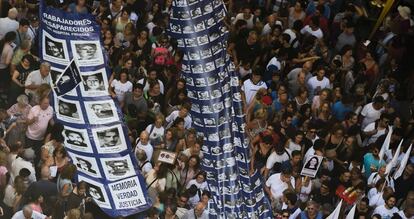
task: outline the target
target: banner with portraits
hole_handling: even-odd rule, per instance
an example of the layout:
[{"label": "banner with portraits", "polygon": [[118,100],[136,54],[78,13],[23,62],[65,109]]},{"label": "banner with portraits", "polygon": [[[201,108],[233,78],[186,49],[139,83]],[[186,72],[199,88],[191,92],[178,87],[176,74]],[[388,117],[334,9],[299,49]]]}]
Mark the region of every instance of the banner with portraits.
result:
[{"label": "banner with portraits", "polygon": [[175,39],[180,50],[184,52],[182,70],[182,75],[186,81],[188,94],[192,104],[191,113],[193,124],[199,135],[204,137],[202,167],[207,173],[208,187],[213,196],[209,211],[209,218],[273,218],[269,202],[264,193],[262,180],[257,172],[252,175],[249,174],[249,166],[250,160],[248,139],[245,132],[245,117],[243,113],[242,100],[240,89],[239,78],[235,71],[235,67],[226,52],[228,33],[223,20],[226,14],[226,10],[222,0],[173,0],[168,28],[168,33],[171,38]]},{"label": "banner with portraits", "polygon": [[78,171],[77,180],[86,182],[89,186],[89,194],[97,205],[107,214],[112,217],[127,216],[144,211],[149,208],[151,204],[147,194],[145,181],[141,174],[127,134],[127,129],[123,122],[122,112],[117,103],[109,96],[108,89],[109,70],[106,68],[107,58],[100,39],[100,28],[92,15],[73,14],[41,4],[40,16],[41,24],[40,28],[41,54],[41,59],[50,63],[52,67],[50,74],[53,91],[51,101],[55,111],[55,120],[64,125],[63,135],[65,139],[64,144],[72,163],[77,166]]}]

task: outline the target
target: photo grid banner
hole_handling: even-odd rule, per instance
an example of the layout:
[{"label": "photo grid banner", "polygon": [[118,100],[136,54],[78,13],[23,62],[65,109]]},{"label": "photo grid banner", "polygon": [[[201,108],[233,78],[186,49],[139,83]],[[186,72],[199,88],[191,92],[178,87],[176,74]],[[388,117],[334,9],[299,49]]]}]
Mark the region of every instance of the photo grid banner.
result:
[{"label": "photo grid banner", "polygon": [[213,202],[209,210],[209,218],[273,218],[269,202],[264,193],[262,180],[257,172],[249,176],[249,145],[245,130],[245,116],[243,112],[239,80],[234,66],[226,52],[228,33],[223,21],[226,14],[226,10],[222,0],[173,0],[168,32],[171,37],[177,40],[178,48],[184,52],[182,74],[186,81],[189,97],[192,103],[191,113],[193,120],[193,124],[198,133],[204,137],[202,168],[207,172],[208,187],[213,195]]},{"label": "photo grid banner", "polygon": [[48,62],[52,65],[51,74],[52,87],[54,88],[59,77],[74,59],[80,72],[80,83],[72,90],[60,96],[53,92],[51,101],[56,113],[55,120],[64,125],[63,134],[65,138],[64,144],[72,162],[78,167],[77,181],[84,181],[89,184],[89,194],[97,205],[107,214],[112,217],[121,216],[126,216],[144,211],[151,206],[144,179],[141,174],[127,134],[127,129],[122,120],[122,111],[116,102],[108,95],[108,81],[109,73],[106,65],[108,57],[103,51],[100,39],[100,28],[92,15],[71,14],[58,9],[41,5],[40,13],[41,21],[40,31],[41,49],[41,59]]}]

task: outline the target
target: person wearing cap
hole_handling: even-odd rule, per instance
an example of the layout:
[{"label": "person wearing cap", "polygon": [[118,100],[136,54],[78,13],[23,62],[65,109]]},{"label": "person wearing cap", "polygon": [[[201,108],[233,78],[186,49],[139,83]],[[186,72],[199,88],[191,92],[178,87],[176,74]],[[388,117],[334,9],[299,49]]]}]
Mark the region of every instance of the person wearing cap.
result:
[{"label": "person wearing cap", "polygon": [[28,34],[28,35],[32,41],[32,43],[35,43],[35,39],[39,31],[39,21],[38,17],[34,16],[30,18],[30,23],[27,34]]},{"label": "person wearing cap", "polygon": [[0,40],[4,38],[5,34],[11,31],[13,31],[17,30],[19,26],[19,22],[17,21],[16,20],[18,13],[17,9],[15,8],[11,8],[8,12],[8,16],[4,18],[0,18]]}]

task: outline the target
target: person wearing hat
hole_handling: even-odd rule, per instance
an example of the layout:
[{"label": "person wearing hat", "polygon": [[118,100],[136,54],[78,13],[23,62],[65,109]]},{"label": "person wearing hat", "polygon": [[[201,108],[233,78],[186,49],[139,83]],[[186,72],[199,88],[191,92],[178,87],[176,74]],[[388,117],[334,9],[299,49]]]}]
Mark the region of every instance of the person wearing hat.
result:
[{"label": "person wearing hat", "polygon": [[17,30],[19,26],[19,22],[17,21],[16,20],[18,13],[17,9],[15,8],[11,8],[8,12],[8,16],[4,18],[0,18],[0,40],[3,39],[6,33]]},{"label": "person wearing hat", "polygon": [[37,16],[33,15],[30,19],[30,25],[27,33],[30,38],[32,41],[32,43],[35,43],[35,38],[36,38],[39,31],[39,18]]}]

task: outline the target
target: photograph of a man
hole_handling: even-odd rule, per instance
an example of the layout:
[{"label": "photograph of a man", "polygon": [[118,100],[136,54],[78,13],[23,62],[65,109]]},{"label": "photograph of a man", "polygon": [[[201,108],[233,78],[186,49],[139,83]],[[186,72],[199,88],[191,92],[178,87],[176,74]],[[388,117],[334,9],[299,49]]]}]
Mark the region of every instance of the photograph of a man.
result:
[{"label": "photograph of a man", "polygon": [[87,147],[87,145],[83,136],[82,133],[70,130],[65,130],[66,142],[69,144],[81,147]]},{"label": "photograph of a man", "polygon": [[84,43],[82,44],[75,44],[76,52],[78,56],[78,60],[93,60],[98,58],[97,52],[98,52],[97,48],[98,46],[96,44],[92,43]]},{"label": "photograph of a man", "polygon": [[46,37],[45,39],[46,49],[46,54],[53,57],[61,59],[65,59],[65,53],[64,55],[63,45],[61,42],[57,42],[50,39],[51,38]]},{"label": "photograph of a man", "polygon": [[78,111],[76,105],[77,104],[67,102],[59,101],[59,114],[65,116],[77,119],[79,119],[79,115],[77,111]]},{"label": "photograph of a man", "polygon": [[112,147],[120,145],[120,136],[119,132],[117,128],[113,128],[111,129],[105,130],[97,133],[99,139],[100,145],[100,147],[104,148],[107,147]]},{"label": "photograph of a man", "polygon": [[97,186],[90,184],[89,185],[89,195],[97,201],[101,202],[105,202],[105,199],[102,192],[101,188]]},{"label": "photograph of a man", "polygon": [[76,166],[80,169],[88,172],[94,174],[96,174],[96,170],[92,169],[92,163],[85,159],[78,157],[76,157],[77,162]]},{"label": "photograph of a man", "polygon": [[85,88],[85,91],[105,91],[105,87],[102,73],[99,73],[90,75],[84,76],[82,76],[84,88]]},{"label": "photograph of a man", "polygon": [[107,161],[105,162],[108,168],[108,173],[113,175],[116,176],[122,176],[126,174],[129,170],[128,163],[126,159],[122,159],[124,160],[117,160]]},{"label": "photograph of a man", "polygon": [[93,104],[92,103],[91,108],[97,118],[108,118],[113,117],[113,112],[109,103],[102,103],[100,104]]}]

